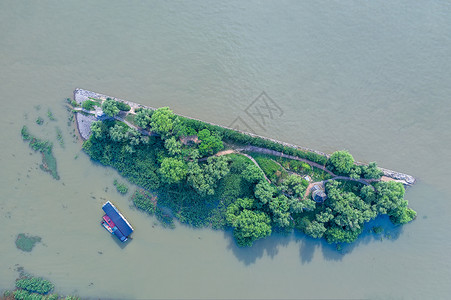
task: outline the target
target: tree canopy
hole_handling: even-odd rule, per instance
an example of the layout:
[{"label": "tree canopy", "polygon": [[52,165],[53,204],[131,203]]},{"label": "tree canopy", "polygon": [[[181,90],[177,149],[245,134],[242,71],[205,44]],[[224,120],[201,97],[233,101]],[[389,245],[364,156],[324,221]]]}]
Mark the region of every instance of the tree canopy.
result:
[{"label": "tree canopy", "polygon": [[176,117],[171,110],[167,107],[161,107],[163,108],[159,108],[154,111],[150,118],[151,119],[150,124],[151,129],[158,134],[159,134],[164,138],[168,137],[172,131]]},{"label": "tree canopy", "polygon": [[307,182],[304,178],[303,180],[299,175],[291,174],[293,175],[290,175],[284,180],[280,186],[281,190],[290,196],[295,197],[302,197],[308,185],[308,180]]},{"label": "tree canopy", "polygon": [[187,181],[199,194],[203,196],[210,195],[214,194],[217,182],[229,173],[228,158],[224,156],[218,157],[209,157],[206,163],[200,165],[196,162],[188,162],[188,174]]},{"label": "tree canopy", "polygon": [[134,121],[137,126],[144,128],[148,127],[150,125],[152,113],[154,112],[150,109],[141,109],[141,110],[137,112]]},{"label": "tree canopy", "polygon": [[336,173],[346,175],[350,173],[352,168],[354,164],[354,159],[351,154],[347,151],[345,150],[341,150],[343,151],[337,151],[332,154],[329,159],[328,163],[330,168]]},{"label": "tree canopy", "polygon": [[254,200],[247,198],[243,199],[239,198],[227,208],[226,216],[228,224],[234,228],[233,234],[238,245],[244,247],[251,246],[257,240],[265,237],[271,234],[271,228],[269,216],[263,212],[254,210]]},{"label": "tree canopy", "polygon": [[105,114],[111,117],[113,117],[117,115],[120,111],[120,110],[117,106],[117,105],[116,101],[109,99],[108,99],[104,101],[102,105],[102,109]]},{"label": "tree canopy", "polygon": [[187,168],[186,164],[182,161],[178,159],[170,157],[168,157],[163,159],[159,172],[161,176],[163,181],[169,184],[177,183],[185,179],[187,172]]},{"label": "tree canopy", "polygon": [[[91,126],[92,135],[83,145],[83,149],[95,160],[115,168],[132,182],[146,189],[155,191],[159,204],[154,205],[157,216],[160,204],[170,207],[180,222],[196,226],[211,226],[215,228],[223,228],[228,225],[232,227],[238,246],[249,246],[259,239],[270,235],[273,229],[289,232],[293,227],[315,238],[324,238],[330,243],[348,243],[354,241],[361,233],[365,223],[381,214],[387,214],[394,224],[404,224],[414,219],[417,214],[408,207],[404,195],[404,186],[396,182],[368,182],[372,185],[363,185],[361,181],[330,181],[325,184],[328,198],[324,203],[315,203],[311,198],[305,199],[304,194],[308,185],[303,176],[310,175],[315,182],[328,181],[329,175],[302,162],[286,157],[274,157],[260,153],[251,153],[258,165],[247,157],[237,153],[226,155],[212,156],[223,148],[222,136],[228,142],[235,136],[217,127],[174,115],[168,107],[155,110],[140,109],[133,120],[138,126],[150,129],[160,135],[145,135],[124,123],[116,120],[94,121]],[[382,173],[373,162],[367,166],[356,165],[352,156],[346,151],[337,151],[331,155],[327,167],[335,173],[355,178],[378,179]],[[198,139],[184,139],[182,144],[178,137],[197,134]],[[258,146],[266,146],[266,140],[260,139]],[[23,128],[24,139],[32,139]],[[243,144],[252,144],[248,139],[240,140]],[[112,104],[105,104],[106,109],[110,108],[115,113]],[[287,151],[285,147],[279,146],[276,151]],[[317,157],[322,164],[327,163]],[[271,181],[265,180],[265,174]],[[105,103],[114,102],[108,99]],[[302,152],[305,157],[311,157]],[[295,154],[299,152],[286,152]]]},{"label": "tree canopy", "polygon": [[203,156],[211,155],[223,149],[224,148],[223,143],[221,139],[217,134],[212,134],[208,129],[204,129],[200,131],[199,130],[198,137],[201,141],[199,145],[199,153]]}]

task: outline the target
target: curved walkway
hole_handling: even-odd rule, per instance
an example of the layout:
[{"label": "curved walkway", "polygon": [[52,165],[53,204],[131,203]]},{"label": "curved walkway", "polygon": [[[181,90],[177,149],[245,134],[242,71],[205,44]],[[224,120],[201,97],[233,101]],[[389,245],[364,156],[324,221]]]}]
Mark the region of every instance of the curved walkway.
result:
[{"label": "curved walkway", "polygon": [[[339,176],[329,170],[324,166],[306,159],[284,154],[284,153],[264,148],[257,147],[253,146],[247,146],[243,148],[226,150],[218,152],[213,156],[220,156],[234,153],[243,155],[250,159],[263,173],[266,181],[271,184],[271,181],[267,177],[255,159],[251,156],[245,153],[242,153],[242,151],[247,151],[261,153],[295,160],[302,161],[308,164],[324,171],[333,176],[333,178],[317,182],[313,182],[309,184],[304,194],[303,200],[308,196],[312,187],[319,184],[323,185],[328,182],[334,180],[341,180],[358,182],[362,184],[370,186],[374,191],[375,189],[370,183],[380,181],[380,179],[362,179],[364,178],[356,179],[345,176]],[[199,161],[203,161],[209,158],[207,157],[199,160]],[[287,170],[285,171],[289,172],[293,174],[298,174]],[[283,168],[278,162],[275,163],[279,164]]]},{"label": "curved walkway", "polygon": [[294,156],[285,154],[281,152],[264,148],[252,146],[246,146],[241,150],[246,151],[255,152],[272,155],[280,157],[288,158],[289,159],[301,161],[306,163],[312,166],[322,170],[331,175],[332,176],[336,176],[334,173],[329,170],[324,166],[306,159],[301,158]]}]

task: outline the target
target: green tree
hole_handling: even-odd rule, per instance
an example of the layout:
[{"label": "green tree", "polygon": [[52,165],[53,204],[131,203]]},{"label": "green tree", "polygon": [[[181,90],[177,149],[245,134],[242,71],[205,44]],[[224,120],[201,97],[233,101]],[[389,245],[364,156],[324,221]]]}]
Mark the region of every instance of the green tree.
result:
[{"label": "green tree", "polygon": [[375,162],[370,162],[363,170],[363,174],[364,178],[369,179],[379,179],[383,175],[383,171],[378,168]]},{"label": "green tree", "polygon": [[341,151],[337,151],[332,154],[329,159],[328,163],[330,168],[336,173],[346,175],[350,173],[351,169],[354,165],[354,159],[350,153],[347,151],[343,150]]},{"label": "green tree", "polygon": [[254,193],[256,198],[258,199],[260,203],[259,205],[264,205],[270,202],[274,197],[277,191],[276,191],[275,187],[270,184],[267,181],[261,180],[255,187]]},{"label": "green tree", "polygon": [[149,140],[149,138],[143,135],[137,130],[134,128],[129,128],[125,131],[124,136],[132,146],[136,146],[140,144],[146,144]]},{"label": "green tree", "polygon": [[361,188],[360,193],[360,197],[367,203],[374,203],[376,200],[376,195],[373,187],[369,185],[365,185]]},{"label": "green tree", "polygon": [[98,139],[102,138],[106,129],[102,121],[95,121],[91,123],[91,131],[94,137]]},{"label": "green tree", "polygon": [[228,160],[225,156],[218,157],[209,157],[206,164],[199,165],[196,161],[188,162],[188,172],[187,181],[201,196],[212,195],[214,194],[217,182],[229,173]]},{"label": "green tree", "polygon": [[242,175],[244,179],[251,183],[254,183],[264,180],[264,174],[259,167],[258,167],[254,164],[249,164],[243,172]]},{"label": "green tree", "polygon": [[291,175],[290,175],[284,180],[280,186],[281,190],[287,194],[292,197],[302,197],[308,185],[308,182],[300,177],[300,176],[293,174]]},{"label": "green tree", "polygon": [[328,228],[325,234],[326,239],[328,243],[350,243],[356,240],[363,230],[363,228],[359,228],[355,230],[347,230],[340,227],[334,227]]},{"label": "green tree", "polygon": [[375,185],[377,193],[376,207],[379,213],[388,214],[391,220],[395,224],[404,224],[409,222],[413,220],[416,216],[416,212],[409,208],[408,207],[408,202],[404,198],[405,189],[401,183],[392,181],[386,182],[379,182]]},{"label": "green tree", "polygon": [[109,132],[110,137],[113,141],[117,142],[121,142],[122,141],[126,138],[127,128],[120,124],[116,124],[112,127],[110,127]]},{"label": "green tree", "polygon": [[[179,138],[183,136],[186,136],[190,135],[189,132],[190,131],[186,125],[179,119],[181,118],[176,117],[173,124],[173,131],[172,129],[173,135],[177,138]],[[196,134],[195,132],[194,135]]]},{"label": "green tree", "polygon": [[329,200],[327,203],[335,216],[333,222],[340,227],[345,229],[354,230],[362,228],[364,223],[375,218],[377,214],[374,208],[356,195],[350,192],[345,192],[340,189],[337,180],[326,184]]},{"label": "green tree", "polygon": [[113,117],[117,115],[120,111],[118,107],[117,106],[116,101],[107,99],[107,100],[104,101],[102,105],[102,109],[105,114],[111,117]]},{"label": "green tree", "polygon": [[171,137],[171,138],[166,139],[164,144],[166,149],[168,150],[168,153],[172,156],[173,156],[181,154],[181,143],[178,141],[177,141],[175,137]]},{"label": "green tree", "polygon": [[141,110],[137,112],[134,121],[137,126],[144,128],[148,127],[150,124],[153,111],[149,109],[141,109]]},{"label": "green tree", "polygon": [[257,240],[265,237],[271,234],[270,217],[262,211],[256,211],[252,210],[254,207],[253,200],[247,198],[241,199],[239,198],[227,208],[226,217],[228,224],[234,228],[233,234],[238,245],[244,247],[252,246],[253,242]]},{"label": "green tree", "polygon": [[175,116],[172,111],[167,107],[163,107],[155,110],[152,115],[150,124],[152,131],[157,132],[155,133],[160,134],[162,138],[165,138],[171,134],[174,124]]},{"label": "green tree", "polygon": [[322,238],[327,229],[326,228],[323,223],[317,222],[319,221],[314,220],[314,221],[308,223],[308,224],[305,228],[304,232],[308,235],[314,238]]},{"label": "green tree", "polygon": [[360,179],[361,177],[362,171],[362,167],[360,166],[354,165],[351,169],[350,174],[349,172],[349,177],[355,179]]},{"label": "green tree", "polygon": [[275,225],[279,227],[289,227],[290,225],[290,221],[291,217],[289,211],[290,207],[289,200],[286,196],[282,195],[280,195],[277,197],[272,199],[269,203],[269,207],[272,214],[272,218]]},{"label": "green tree", "polygon": [[311,211],[315,209],[316,205],[316,203],[311,199],[305,199],[301,200],[297,198],[291,198],[289,199],[290,209],[290,213],[300,213],[304,211],[304,210]]},{"label": "green tree", "polygon": [[187,168],[186,164],[182,161],[178,159],[170,157],[169,158],[165,158],[162,160],[161,167],[160,166],[159,172],[163,181],[169,184],[177,183],[184,179],[185,179],[187,172]]},{"label": "green tree", "polygon": [[221,139],[218,135],[214,134],[210,134],[212,133],[207,129],[203,129],[198,133],[198,137],[201,142],[199,145],[199,153],[203,156],[211,155],[223,149],[224,148],[223,143]]}]

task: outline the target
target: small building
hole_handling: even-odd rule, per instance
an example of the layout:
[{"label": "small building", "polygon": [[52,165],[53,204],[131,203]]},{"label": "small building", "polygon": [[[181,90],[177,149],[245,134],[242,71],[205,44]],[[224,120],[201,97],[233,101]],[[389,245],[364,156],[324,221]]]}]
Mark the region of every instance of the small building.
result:
[{"label": "small building", "polygon": [[104,228],[112,234],[116,236],[121,242],[125,242],[133,231],[133,228],[126,219],[109,200],[101,207],[105,213],[103,217],[103,221],[101,223]]},{"label": "small building", "polygon": [[311,182],[312,180],[310,176],[308,175],[306,175],[302,178],[308,182]]},{"label": "small building", "polygon": [[312,192],[312,198],[315,202],[320,203],[324,202],[327,198],[327,195],[323,189],[318,185],[314,185],[311,190]]},{"label": "small building", "polygon": [[101,108],[96,108],[95,111],[95,116],[97,120],[103,120],[107,118],[108,117],[103,111]]}]

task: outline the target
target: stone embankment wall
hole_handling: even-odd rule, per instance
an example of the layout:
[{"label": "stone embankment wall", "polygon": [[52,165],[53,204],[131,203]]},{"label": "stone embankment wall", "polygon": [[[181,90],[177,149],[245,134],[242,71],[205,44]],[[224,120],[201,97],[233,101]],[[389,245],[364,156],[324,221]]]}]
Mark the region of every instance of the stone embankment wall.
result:
[{"label": "stone embankment wall", "polygon": [[[137,108],[146,108],[154,110],[157,108],[155,108],[109,96],[77,88],[74,92],[74,99],[80,106],[82,102],[89,99],[89,98],[102,99],[110,98],[114,100],[126,103],[131,107],[133,111]],[[190,119],[196,120],[224,128],[237,131],[252,137],[257,137],[297,149],[316,153],[317,154],[322,155],[328,158],[331,155],[305,147],[288,143],[251,133],[250,133],[209,122],[180,114],[177,115]],[[95,120],[95,116],[89,115],[84,115],[78,112],[76,117],[78,127],[81,137],[85,140],[91,135],[90,127],[91,123]],[[382,168],[380,168],[384,173],[385,176],[399,181],[407,185],[413,185],[416,181],[413,176],[398,172]],[[364,163],[356,162],[361,165]]]}]

